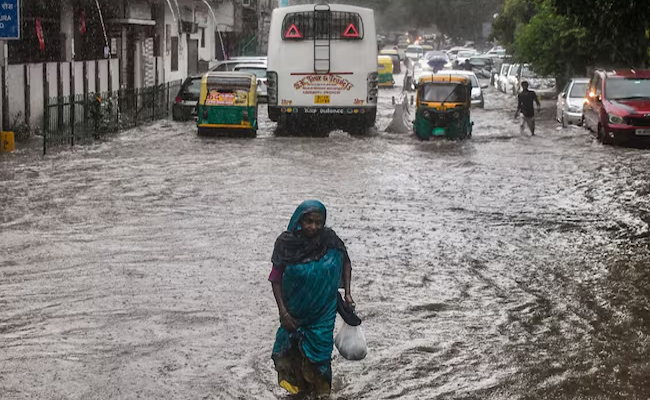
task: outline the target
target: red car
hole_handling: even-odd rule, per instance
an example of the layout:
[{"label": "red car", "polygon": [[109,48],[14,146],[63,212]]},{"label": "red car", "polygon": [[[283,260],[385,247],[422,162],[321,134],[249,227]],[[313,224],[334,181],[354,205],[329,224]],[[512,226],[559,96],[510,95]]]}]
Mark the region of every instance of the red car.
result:
[{"label": "red car", "polygon": [[623,70],[596,70],[590,80],[583,108],[583,121],[586,128],[596,133],[598,140],[605,144],[610,144],[643,139],[650,140],[650,70],[638,70],[627,69]]}]

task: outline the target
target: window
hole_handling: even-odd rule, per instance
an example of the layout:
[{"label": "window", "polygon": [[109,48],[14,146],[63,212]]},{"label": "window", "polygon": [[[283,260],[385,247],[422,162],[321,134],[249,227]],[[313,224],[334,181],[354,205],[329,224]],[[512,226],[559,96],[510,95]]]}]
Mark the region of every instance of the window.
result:
[{"label": "window", "polygon": [[461,100],[461,96],[462,90],[460,85],[452,84],[437,84],[433,85],[429,85],[423,86],[420,97],[423,101],[430,102],[455,102]]},{"label": "window", "polygon": [[201,36],[200,45],[201,48],[205,48],[206,44],[205,28],[201,28],[200,31]]},{"label": "window", "polygon": [[175,36],[171,38],[171,71],[178,71],[179,63],[179,50],[178,45],[179,45],[177,36]]},{"label": "window", "polygon": [[587,90],[587,83],[574,83],[571,89],[571,91],[569,97],[572,98],[584,98],[586,94]]},{"label": "window", "polygon": [[285,16],[282,27],[282,34],[283,40],[362,40],[364,35],[363,28],[363,22],[359,14],[351,12],[325,11],[311,11],[307,12],[290,13]]},{"label": "window", "polygon": [[606,94],[608,99],[618,100],[641,99],[645,100],[650,99],[650,79],[636,78],[608,78],[605,84]]}]

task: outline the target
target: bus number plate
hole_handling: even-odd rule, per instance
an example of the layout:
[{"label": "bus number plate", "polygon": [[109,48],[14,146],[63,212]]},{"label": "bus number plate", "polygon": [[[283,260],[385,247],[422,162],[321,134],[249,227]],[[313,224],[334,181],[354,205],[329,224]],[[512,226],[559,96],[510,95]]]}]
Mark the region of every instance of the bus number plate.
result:
[{"label": "bus number plate", "polygon": [[315,95],[314,103],[317,104],[330,104],[330,96],[328,95],[317,95],[316,97]]}]

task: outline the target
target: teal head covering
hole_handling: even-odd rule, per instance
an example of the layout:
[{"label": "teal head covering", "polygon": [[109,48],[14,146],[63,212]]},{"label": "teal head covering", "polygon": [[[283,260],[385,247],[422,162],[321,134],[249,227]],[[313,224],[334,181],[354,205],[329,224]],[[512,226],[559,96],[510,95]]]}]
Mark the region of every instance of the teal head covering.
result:
[{"label": "teal head covering", "polygon": [[314,212],[318,212],[322,214],[325,222],[327,214],[326,209],[323,203],[317,200],[307,200],[299,205],[292,216],[286,231],[279,236],[276,241],[272,259],[273,264],[279,266],[287,266],[320,259],[329,249],[341,249],[345,254],[345,247],[343,243],[333,230],[323,227],[315,237],[311,238],[302,235],[300,231],[300,221],[307,214]]},{"label": "teal head covering", "polygon": [[322,213],[324,222],[325,224],[327,213],[326,208],[323,203],[317,200],[307,200],[300,204],[293,214],[288,226],[287,231],[294,232],[299,229],[299,225],[300,221],[305,215],[314,212]]}]

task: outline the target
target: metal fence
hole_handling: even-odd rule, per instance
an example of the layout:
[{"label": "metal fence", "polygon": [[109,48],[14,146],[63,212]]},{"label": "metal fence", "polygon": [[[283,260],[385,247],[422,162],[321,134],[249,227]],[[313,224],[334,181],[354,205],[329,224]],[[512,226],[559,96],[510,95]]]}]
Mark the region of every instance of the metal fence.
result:
[{"label": "metal fence", "polygon": [[102,138],[106,135],[135,127],[140,124],[165,118],[171,113],[173,101],[183,81],[179,81],[138,89],[124,89],[112,92],[96,93],[85,95],[73,95],[50,98],[45,109],[43,132],[43,154],[50,148],[56,146],[86,144]]}]

